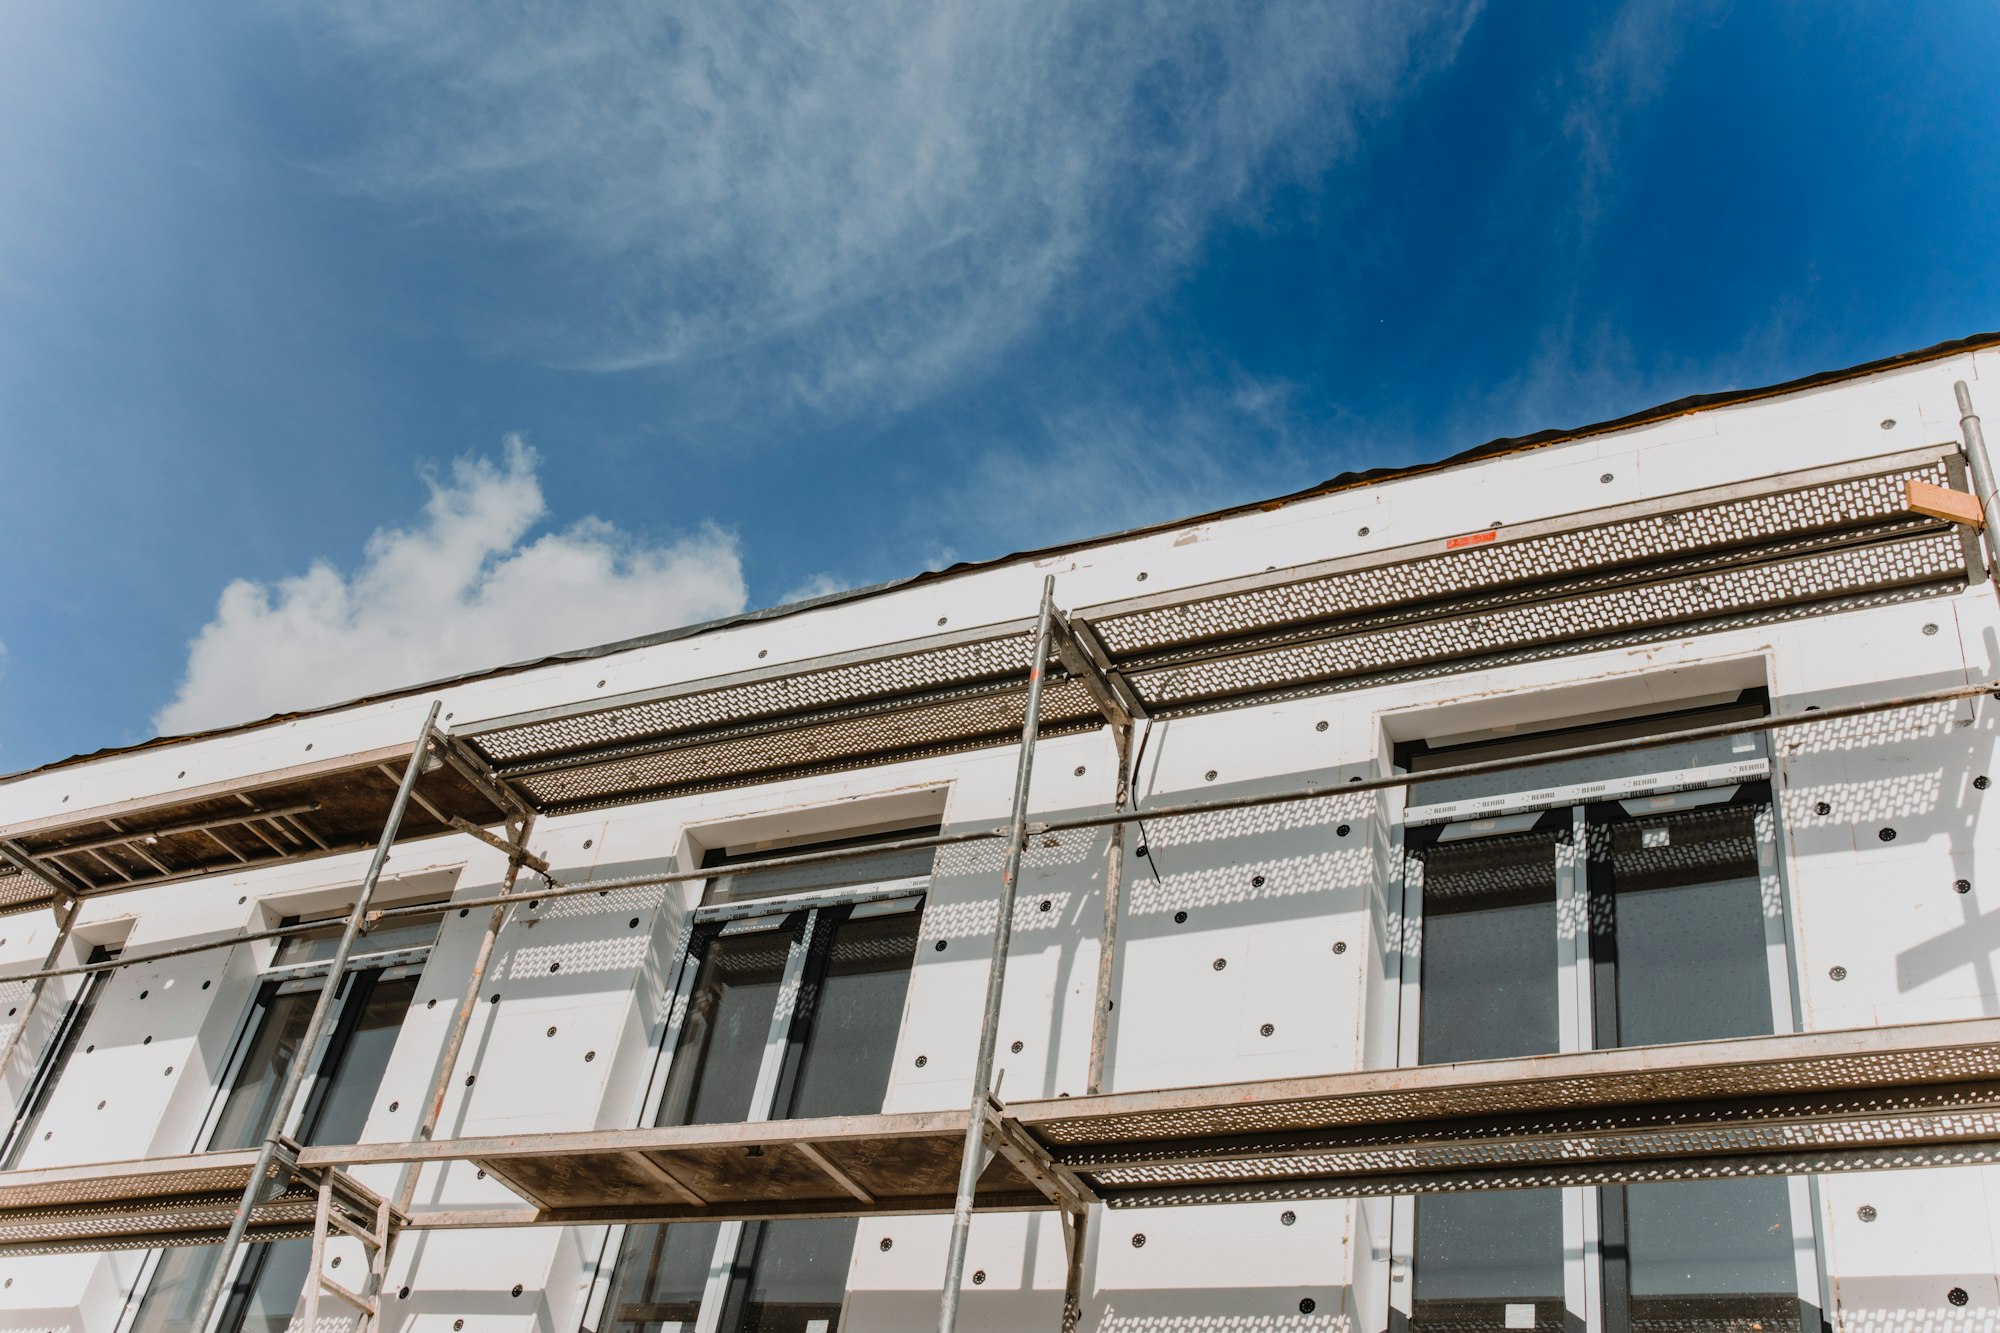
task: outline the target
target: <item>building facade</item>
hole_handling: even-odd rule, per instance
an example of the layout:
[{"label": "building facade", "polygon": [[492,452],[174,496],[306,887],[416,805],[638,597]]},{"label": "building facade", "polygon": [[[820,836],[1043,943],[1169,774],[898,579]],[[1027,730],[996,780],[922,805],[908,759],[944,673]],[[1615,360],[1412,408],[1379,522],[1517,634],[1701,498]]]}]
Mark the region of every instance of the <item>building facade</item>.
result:
[{"label": "building facade", "polygon": [[[939,1325],[960,1148],[987,1037],[995,1102],[959,1279],[958,1329],[1247,1330],[1875,1330],[2000,1327],[2000,830],[1984,817],[2000,712],[2000,614],[1955,385],[2000,404],[1997,338],[1337,483],[1276,502],[303,714],[61,763],[0,782],[0,1007],[6,1010],[0,1209],[0,1330],[200,1333],[364,1322],[413,1333],[917,1330]],[[245,1240],[220,1244],[246,1182],[269,1167]],[[986,1003],[1005,902],[1005,987]]]}]

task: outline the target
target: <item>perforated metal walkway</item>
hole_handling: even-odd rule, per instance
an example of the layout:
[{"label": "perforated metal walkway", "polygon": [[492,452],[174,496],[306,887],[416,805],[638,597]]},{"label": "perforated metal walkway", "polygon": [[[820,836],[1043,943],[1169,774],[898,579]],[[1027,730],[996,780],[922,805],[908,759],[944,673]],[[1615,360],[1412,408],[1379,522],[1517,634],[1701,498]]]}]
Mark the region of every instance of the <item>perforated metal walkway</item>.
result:
[{"label": "perforated metal walkway", "polygon": [[[259,1152],[248,1150],[0,1173],[0,1254],[35,1255],[213,1244],[222,1241],[254,1170]],[[307,1174],[281,1162],[270,1167],[246,1237],[253,1242],[310,1237],[314,1230],[317,1173]],[[348,1228],[372,1226],[383,1200],[342,1171],[334,1175],[333,1205]]]},{"label": "perforated metal walkway", "polygon": [[[1081,1207],[1093,1201],[1124,1208],[2000,1163],[2000,1018],[1651,1047],[1030,1102],[992,1111],[976,1207],[983,1212]],[[331,1169],[351,1216],[366,1219],[381,1200],[354,1182],[345,1169],[370,1163],[473,1162],[524,1198],[525,1207],[466,1210],[413,1209],[401,1226],[428,1229],[939,1213],[950,1211],[966,1112],[939,1112],[306,1148],[295,1169],[278,1168],[252,1222],[252,1240],[309,1234],[315,1179]],[[39,1253],[205,1243],[220,1239],[255,1157],[247,1152],[0,1174],[0,1252]]]},{"label": "perforated metal walkway", "polygon": [[[1097,727],[1112,711],[1165,716],[1418,674],[1471,669],[1513,656],[1577,652],[1715,625],[1791,617],[1850,605],[1957,590],[1979,566],[1970,533],[1907,508],[1906,483],[1962,484],[1957,453],[1937,448],[1363,553],[1200,587],[1077,609],[1062,620],[1046,670],[1038,731],[1044,737]],[[459,734],[540,809],[557,813],[1014,742],[1023,723],[1033,622],[1019,621],[475,723]]]},{"label": "perforated metal walkway", "polygon": [[1984,1019],[1915,1026],[1766,1037],[1373,1071],[1309,1078],[1015,1104],[1009,1114],[1111,1207],[1122,1207],[1612,1183],[1966,1164],[2000,1160],[2000,1020]]}]

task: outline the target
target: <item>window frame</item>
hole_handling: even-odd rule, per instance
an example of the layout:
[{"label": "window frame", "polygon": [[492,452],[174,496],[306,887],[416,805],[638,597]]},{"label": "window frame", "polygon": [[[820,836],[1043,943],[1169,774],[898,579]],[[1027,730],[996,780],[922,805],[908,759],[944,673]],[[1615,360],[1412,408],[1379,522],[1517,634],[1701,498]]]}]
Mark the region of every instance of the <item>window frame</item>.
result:
[{"label": "window frame", "polygon": [[[343,971],[333,1019],[312,1052],[305,1054],[313,1071],[299,1093],[305,1107],[302,1124],[310,1125],[331,1089],[332,1074],[365,1010],[368,995],[380,982],[420,976],[441,934],[450,902],[438,899],[437,927],[429,944],[351,955]],[[331,959],[281,965],[282,941],[255,976],[251,997],[239,1017],[191,1150],[194,1155],[216,1150],[211,1145],[243,1067],[270,1012],[271,1001],[283,995],[322,989],[332,974]],[[258,1276],[245,1265],[262,1263],[268,1251],[263,1244],[238,1245],[230,1261],[222,1298],[209,1329],[226,1330],[239,1327]],[[132,1333],[167,1249],[147,1250],[114,1328],[115,1333]],[[285,927],[323,921],[330,927],[345,923],[349,909],[308,918],[284,917],[276,924]]]},{"label": "window frame", "polygon": [[[1672,769],[1406,807],[1390,900],[1401,903],[1400,949],[1394,950],[1398,1066],[1418,1065],[1422,1010],[1423,850],[1442,841],[1493,837],[1550,825],[1567,809],[1568,825],[1555,839],[1559,1052],[1598,1049],[1603,1005],[1615,1005],[1616,957],[1607,964],[1593,938],[1600,905],[1611,892],[1607,870],[1593,854],[1593,839],[1610,824],[1613,809],[1623,821],[1732,801],[1754,807],[1759,879],[1765,904],[1765,966],[1773,1033],[1798,1032],[1802,1026],[1797,917],[1779,841],[1780,833],[1768,746],[1760,741],[1758,756]],[[1565,1322],[1588,1333],[1626,1333],[1628,1313],[1626,1261],[1605,1258],[1623,1224],[1624,1187],[1562,1187]],[[1819,1184],[1813,1176],[1787,1176],[1787,1194],[1794,1231],[1794,1283],[1804,1329],[1822,1328],[1829,1307]],[[1414,1307],[1416,1195],[1397,1195],[1390,1205],[1389,1270],[1390,1327],[1408,1329]]]},{"label": "window frame", "polygon": [[[654,1125],[662,1112],[679,1051],[682,1032],[706,950],[716,939],[791,928],[793,935],[745,1124],[768,1120],[785,1092],[788,1074],[795,1078],[806,1033],[794,1035],[796,1014],[789,1001],[798,994],[812,953],[831,941],[840,924],[869,917],[925,911],[934,872],[934,867],[925,874],[697,906],[690,915],[669,974],[668,1012],[642,1103],[641,1123]],[[751,1279],[750,1267],[739,1260],[755,1241],[750,1223],[721,1222],[692,1333],[715,1333],[727,1316],[739,1312]],[[604,1329],[628,1226],[608,1226],[577,1323],[580,1330]],[[715,870],[727,871],[728,860],[719,858]]]}]

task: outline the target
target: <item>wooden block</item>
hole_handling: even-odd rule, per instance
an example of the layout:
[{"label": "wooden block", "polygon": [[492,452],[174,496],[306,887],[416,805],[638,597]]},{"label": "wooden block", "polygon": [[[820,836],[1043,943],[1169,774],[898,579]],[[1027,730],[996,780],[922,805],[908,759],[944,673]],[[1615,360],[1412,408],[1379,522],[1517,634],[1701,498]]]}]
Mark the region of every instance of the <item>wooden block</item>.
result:
[{"label": "wooden block", "polygon": [[1912,480],[1906,483],[1906,505],[1912,512],[1980,529],[1985,526],[1983,511],[1977,499],[1972,495],[1927,483]]}]

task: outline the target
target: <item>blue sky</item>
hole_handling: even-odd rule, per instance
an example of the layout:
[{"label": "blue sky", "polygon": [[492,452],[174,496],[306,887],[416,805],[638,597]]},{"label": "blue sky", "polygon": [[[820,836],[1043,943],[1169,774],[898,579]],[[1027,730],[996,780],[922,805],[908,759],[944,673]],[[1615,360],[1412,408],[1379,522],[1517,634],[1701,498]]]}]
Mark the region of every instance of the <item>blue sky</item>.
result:
[{"label": "blue sky", "polygon": [[1297,489],[1351,468],[1411,463],[1499,436],[1597,420],[1685,394],[1775,381],[2000,326],[2000,10],[1989,4],[1479,3],[1000,5],[889,2],[451,5],[430,0],[295,0],[272,6],[16,0],[0,12],[0,771],[207,725]]}]

